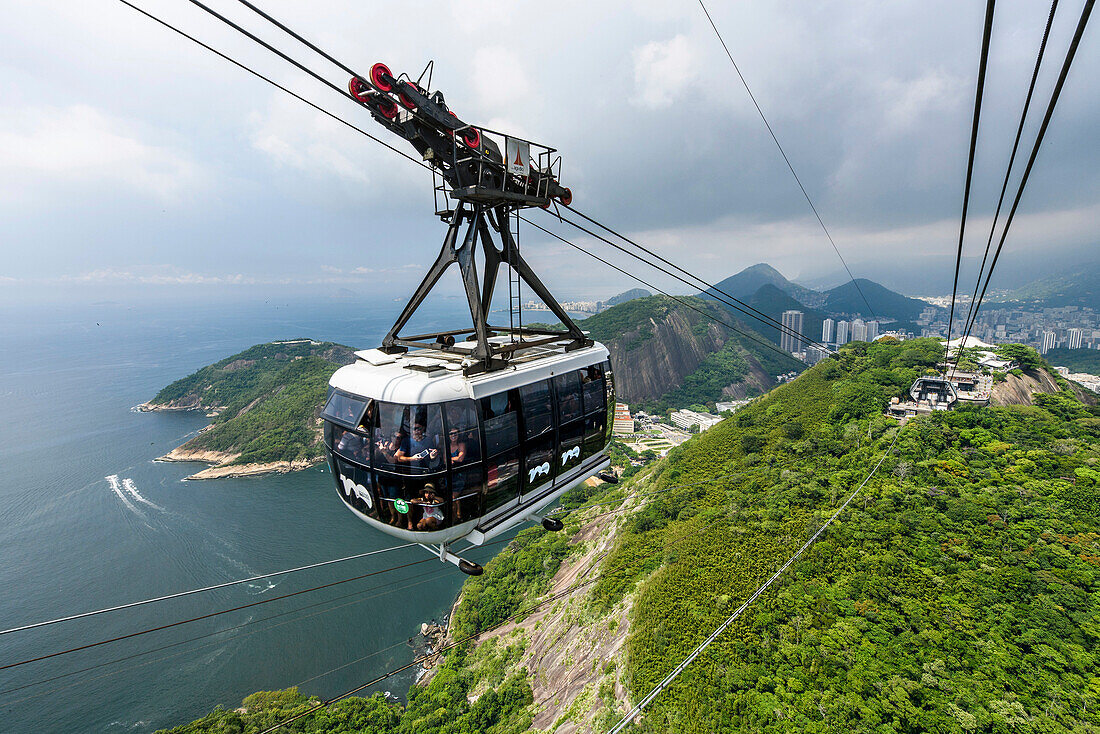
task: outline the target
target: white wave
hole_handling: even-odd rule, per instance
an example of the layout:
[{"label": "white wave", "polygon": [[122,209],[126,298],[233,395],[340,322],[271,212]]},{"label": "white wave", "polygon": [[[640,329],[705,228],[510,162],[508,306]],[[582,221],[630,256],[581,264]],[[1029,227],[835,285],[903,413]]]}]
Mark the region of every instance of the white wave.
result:
[{"label": "white wave", "polygon": [[121,484],[118,475],[110,475],[105,478],[108,482],[112,490],[130,511],[137,515],[144,517],[143,513],[133,504],[123,492]]},{"label": "white wave", "polygon": [[150,501],[142,496],[137,490],[134,481],[130,478],[126,478],[122,480],[122,486],[134,499],[159,511],[164,512],[164,508]]},{"label": "white wave", "polygon": [[[266,579],[259,579],[258,582],[250,582],[246,584],[247,593],[251,595],[261,595],[272,589],[277,587],[280,583],[268,578]],[[217,555],[234,567],[249,577],[261,575],[260,573],[248,565],[221,552],[217,552]],[[220,539],[216,539],[220,542],[225,543]]]}]

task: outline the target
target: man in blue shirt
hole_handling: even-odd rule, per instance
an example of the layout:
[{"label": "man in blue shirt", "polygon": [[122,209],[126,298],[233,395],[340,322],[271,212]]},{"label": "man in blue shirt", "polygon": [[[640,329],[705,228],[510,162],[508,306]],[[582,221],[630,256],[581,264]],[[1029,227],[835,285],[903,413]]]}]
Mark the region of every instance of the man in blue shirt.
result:
[{"label": "man in blue shirt", "polygon": [[413,426],[412,434],[395,454],[396,461],[406,464],[413,468],[423,471],[435,470],[441,462],[436,437],[425,434],[425,425],[421,422],[416,422]]}]

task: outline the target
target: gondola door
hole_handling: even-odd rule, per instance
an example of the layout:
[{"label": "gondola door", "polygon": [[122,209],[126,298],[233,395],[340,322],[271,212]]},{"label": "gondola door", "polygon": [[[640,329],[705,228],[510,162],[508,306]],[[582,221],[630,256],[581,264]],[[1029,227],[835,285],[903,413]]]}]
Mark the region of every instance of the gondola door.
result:
[{"label": "gondola door", "polygon": [[541,487],[554,479],[555,450],[554,412],[551,387],[548,379],[522,386],[519,390],[523,420],[524,468],[521,478],[523,482],[523,500],[537,495]]},{"label": "gondola door", "polygon": [[494,515],[497,510],[517,505],[520,488],[520,469],[518,403],[518,393],[515,389],[481,398],[481,413],[484,435],[486,490],[483,515]]}]

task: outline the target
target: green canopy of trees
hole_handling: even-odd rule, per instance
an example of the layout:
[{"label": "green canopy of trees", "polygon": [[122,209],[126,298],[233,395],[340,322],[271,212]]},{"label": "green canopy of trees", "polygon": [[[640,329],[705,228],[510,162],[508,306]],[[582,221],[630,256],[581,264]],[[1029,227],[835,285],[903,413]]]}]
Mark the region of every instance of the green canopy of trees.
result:
[{"label": "green canopy of trees", "polygon": [[[562,535],[527,530],[471,582],[454,618],[463,631],[478,629],[522,610],[548,590],[551,577],[571,551],[568,539],[585,504],[599,503],[602,516],[630,493],[645,493],[646,500],[626,516],[576,614],[595,620],[629,596],[633,601],[624,665],[614,673],[636,702],[769,577],[824,523],[894,444],[878,471],[825,534],[651,705],[637,731],[652,732],[1085,732],[1100,731],[1100,414],[1066,392],[1034,398],[1036,405],[962,409],[913,420],[903,428],[881,415],[886,402],[943,356],[933,339],[896,344],[855,344],[681,446],[624,485],[571,497],[569,507],[580,507]],[[520,647],[497,644],[458,648],[427,687],[411,691],[408,706],[338,703],[325,717],[360,715],[363,725],[418,732],[524,731],[534,711]],[[218,711],[179,732],[251,731],[236,712]],[[296,691],[271,694],[270,710],[287,712],[305,703]],[[343,732],[343,719],[306,719],[296,731]],[[592,705],[605,707],[602,720],[615,720],[614,698],[600,697]],[[495,691],[481,709],[484,692],[471,704],[472,691]]]}]

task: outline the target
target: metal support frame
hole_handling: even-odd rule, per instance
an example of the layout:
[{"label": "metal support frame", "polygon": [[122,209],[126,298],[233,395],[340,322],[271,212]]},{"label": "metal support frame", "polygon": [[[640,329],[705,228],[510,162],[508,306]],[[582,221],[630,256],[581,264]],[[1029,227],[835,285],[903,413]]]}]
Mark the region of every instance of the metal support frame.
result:
[{"label": "metal support frame", "polygon": [[[460,200],[450,220],[440,253],[393,326],[382,341],[382,350],[390,352],[404,352],[410,348],[423,347],[447,351],[453,347],[455,335],[470,334],[468,340],[477,342],[469,356],[473,363],[466,373],[496,370],[507,366],[507,357],[521,347],[565,341],[567,351],[593,344],[560,306],[546,287],[520,255],[518,246],[511,234],[510,222],[513,207],[500,202],[494,208],[481,203]],[[547,306],[567,329],[560,333],[520,327],[494,327],[489,325],[488,318],[499,269],[502,263],[507,265]],[[402,338],[399,333],[410,320],[447,269],[458,263],[474,328],[445,331]],[[485,271],[479,288],[474,255],[479,240],[484,254]],[[496,334],[509,334],[519,339],[510,344],[495,344],[489,340]],[[494,229],[502,245],[498,251],[494,241]],[[525,342],[523,336],[537,337]],[[458,235],[464,230],[460,245]]]}]

